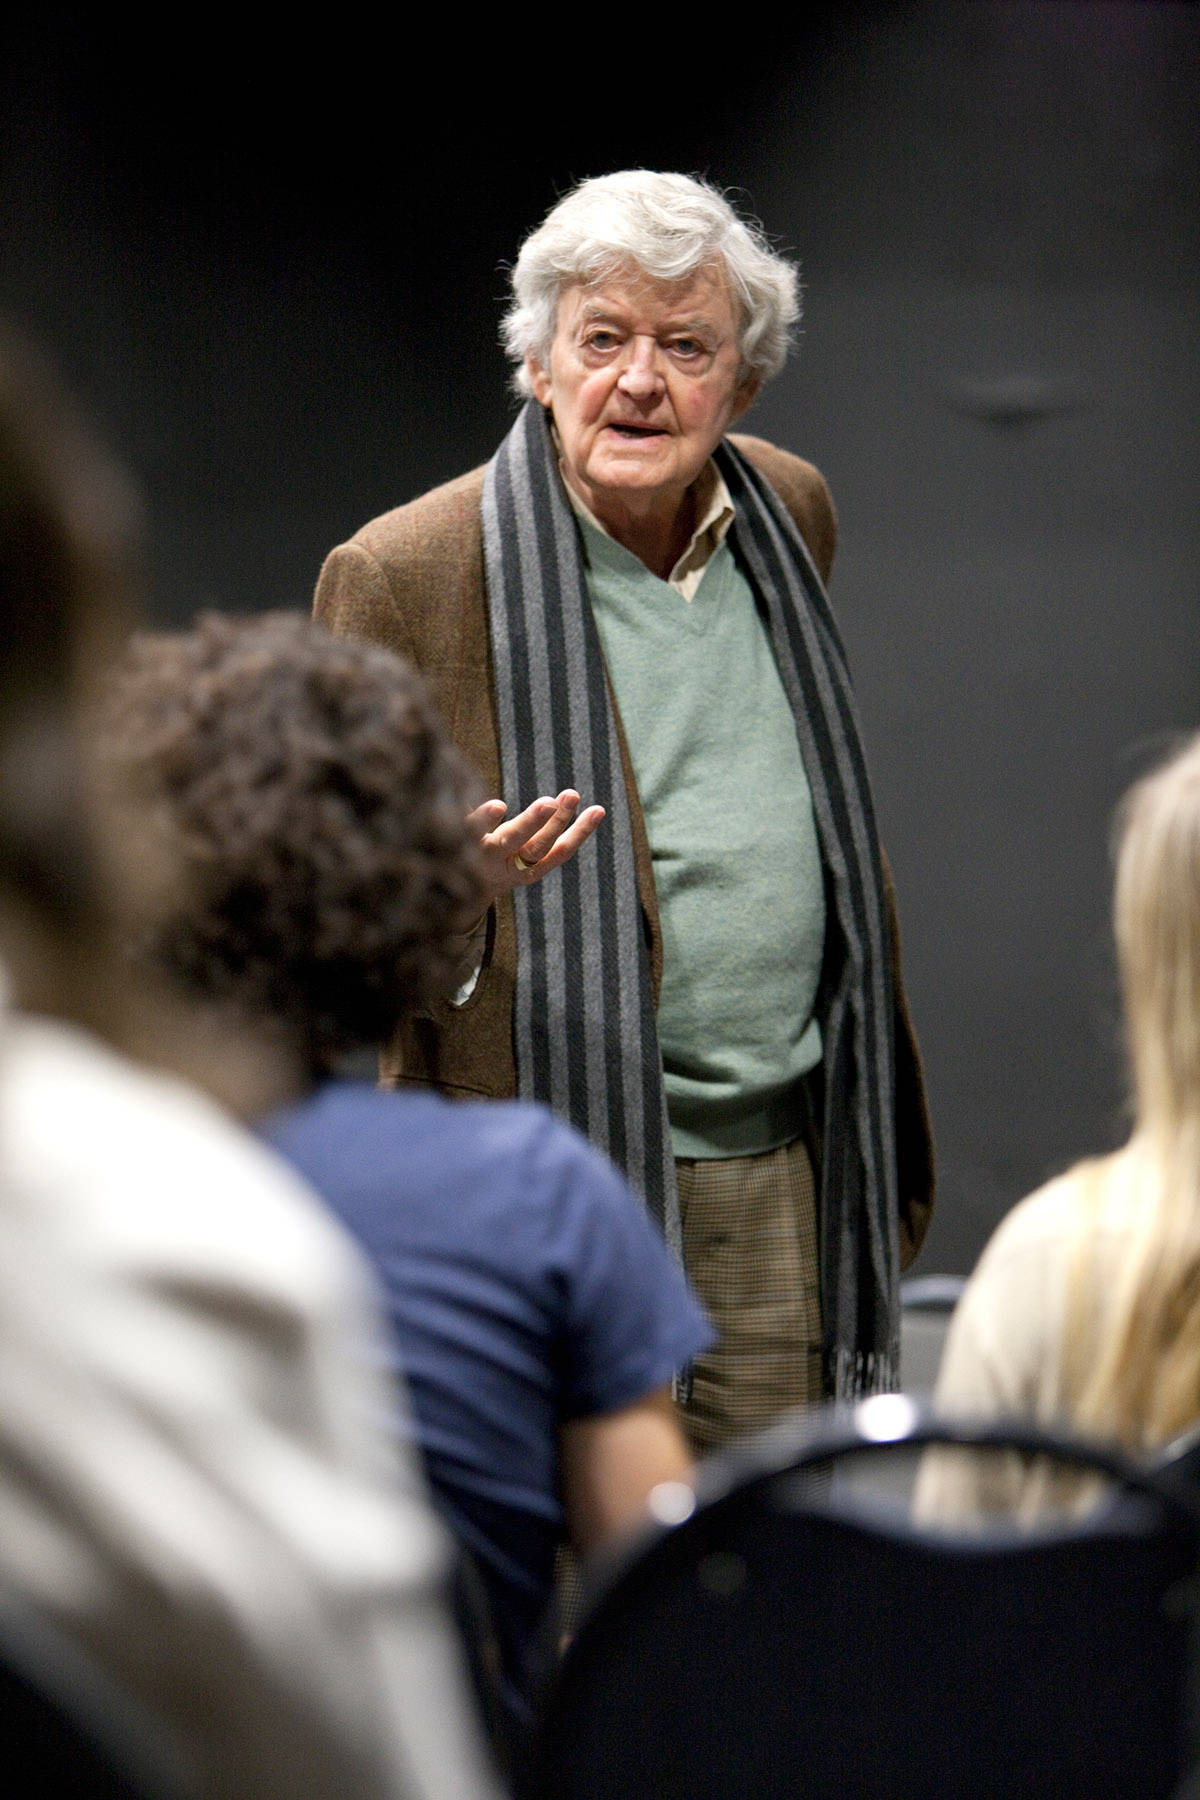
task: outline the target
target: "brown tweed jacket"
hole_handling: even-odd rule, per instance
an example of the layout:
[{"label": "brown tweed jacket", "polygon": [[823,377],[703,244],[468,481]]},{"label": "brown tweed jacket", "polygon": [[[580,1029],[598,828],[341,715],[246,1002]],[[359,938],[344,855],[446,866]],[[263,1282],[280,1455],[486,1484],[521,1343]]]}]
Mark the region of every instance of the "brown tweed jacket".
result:
[{"label": "brown tweed jacket", "polygon": [[[488,796],[500,793],[499,747],[494,712],[481,514],[484,469],[479,468],[369,522],[325,559],[313,603],[316,618],[337,633],[362,637],[401,653],[422,671],[432,699],[456,742],[480,773]],[[504,897],[493,911],[484,970],[472,996],[461,1008],[442,1003],[404,1024],[383,1060],[384,1081],[429,1083],[452,1095],[511,1098],[517,1084],[511,1031],[516,939],[511,897]],[[890,872],[885,861],[896,991],[896,1126],[901,1202],[899,1226],[902,1267],[911,1263],[925,1234],[934,1199],[932,1139],[920,1059],[900,976],[898,936]],[[836,519],[826,483],[814,466],[757,438],[731,434],[731,442],[753,461],[783,499],[827,582],[836,542]],[[640,891],[656,998],[662,968],[662,945],[650,850],[628,750],[618,721]],[[515,811],[535,796],[505,796]],[[563,769],[560,783],[570,785],[572,771]]]}]

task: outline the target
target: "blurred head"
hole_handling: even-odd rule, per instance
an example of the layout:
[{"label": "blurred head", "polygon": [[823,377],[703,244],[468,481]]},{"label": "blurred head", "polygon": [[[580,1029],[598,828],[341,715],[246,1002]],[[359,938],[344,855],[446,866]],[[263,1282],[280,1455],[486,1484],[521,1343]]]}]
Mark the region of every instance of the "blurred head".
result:
[{"label": "blurred head", "polygon": [[253,1025],[266,1025],[312,1068],[324,1068],[340,1051],[383,1042],[403,1015],[447,982],[461,948],[452,938],[481,908],[476,842],[465,816],[478,797],[474,778],[445,735],[413,670],[386,650],[334,636],[297,615],[279,613],[243,621],[207,616],[186,634],[137,636],[117,674],[106,716],[106,757],[143,828],[163,844],[177,877],[144,934],[144,959],[199,999]]},{"label": "blurred head", "polygon": [[5,649],[0,664],[0,887],[10,938],[17,916],[57,934],[95,925],[107,883],[97,872],[98,837],[86,795],[86,764],[77,746],[80,715],[131,623],[140,553],[140,513],[131,489],[76,413],[42,358],[10,329],[0,325],[0,624]]},{"label": "blurred head", "polygon": [[1115,927],[1139,1124],[1152,1134],[1170,1136],[1200,1121],[1200,736],[1196,737],[1130,791],[1123,810],[1116,872]]}]

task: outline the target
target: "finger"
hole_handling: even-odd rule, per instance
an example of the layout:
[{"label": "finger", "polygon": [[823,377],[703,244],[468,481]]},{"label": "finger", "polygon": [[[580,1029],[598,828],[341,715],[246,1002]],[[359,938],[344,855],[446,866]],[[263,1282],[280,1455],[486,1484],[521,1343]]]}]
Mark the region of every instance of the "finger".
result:
[{"label": "finger", "polygon": [[568,789],[559,794],[553,803],[553,813],[538,823],[518,847],[525,862],[533,863],[544,857],[554,843],[569,827],[575,817],[580,797],[576,790]]},{"label": "finger", "polygon": [[522,848],[554,812],[556,801],[549,797],[541,797],[510,820],[505,820],[486,834],[483,841],[488,848],[498,851],[505,856],[511,856]]},{"label": "finger", "polygon": [[508,807],[502,799],[493,798],[484,802],[469,813],[466,822],[468,827],[482,835],[492,831],[504,817]]},{"label": "finger", "polygon": [[573,823],[558,836],[547,851],[534,862],[527,847],[522,856],[525,861],[533,863],[532,874],[539,879],[551,870],[557,868],[570,859],[594,832],[605,816],[605,809],[597,805],[586,808]]}]

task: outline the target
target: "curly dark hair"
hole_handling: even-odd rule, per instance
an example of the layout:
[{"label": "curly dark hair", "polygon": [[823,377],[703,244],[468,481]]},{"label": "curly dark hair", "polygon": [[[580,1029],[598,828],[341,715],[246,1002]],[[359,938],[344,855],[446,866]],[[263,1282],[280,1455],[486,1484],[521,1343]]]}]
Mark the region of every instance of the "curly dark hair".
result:
[{"label": "curly dark hair", "polygon": [[192,992],[279,1031],[318,1069],[342,1051],[383,1042],[402,1016],[448,982],[463,945],[452,940],[483,908],[477,845],[465,816],[480,797],[477,782],[429,704],[419,677],[402,659],[379,647],[334,636],[296,613],[274,613],[243,620],[205,614],[188,633],[136,635],[114,680],[105,719],[106,759],[126,794],[166,840],[181,879],[139,948]]}]

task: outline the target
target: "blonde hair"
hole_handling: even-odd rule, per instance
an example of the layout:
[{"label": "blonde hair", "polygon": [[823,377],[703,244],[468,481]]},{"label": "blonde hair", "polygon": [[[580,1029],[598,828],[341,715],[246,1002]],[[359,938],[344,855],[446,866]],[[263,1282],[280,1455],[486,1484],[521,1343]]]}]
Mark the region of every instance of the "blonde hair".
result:
[{"label": "blonde hair", "polygon": [[[1083,1202],[1068,1287],[1066,1367],[1078,1371],[1074,1414],[1078,1424],[1140,1448],[1164,1443],[1200,1416],[1200,734],[1131,790],[1122,809],[1115,889],[1114,919],[1135,1115],[1130,1143],[1118,1154],[1079,1172]],[[1089,1287],[1088,1241],[1116,1209],[1128,1244],[1121,1279],[1107,1295]]]}]

